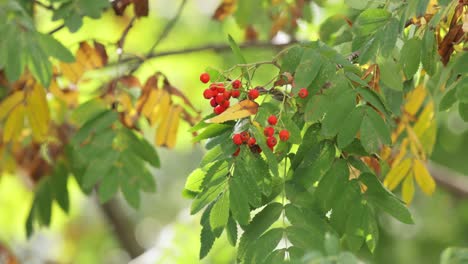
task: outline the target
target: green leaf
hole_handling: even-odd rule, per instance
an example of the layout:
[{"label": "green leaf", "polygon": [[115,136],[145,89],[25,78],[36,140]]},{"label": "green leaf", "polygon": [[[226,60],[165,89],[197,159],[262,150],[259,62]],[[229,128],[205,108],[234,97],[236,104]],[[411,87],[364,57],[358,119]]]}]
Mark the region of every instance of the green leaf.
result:
[{"label": "green leaf", "polygon": [[312,147],[306,155],[304,159],[299,166],[294,172],[293,179],[298,182],[302,184],[306,189],[313,185],[315,181],[319,180],[328,170],[332,164],[336,153],[334,144],[330,141],[323,141],[317,145]]},{"label": "green leaf", "polygon": [[314,233],[310,230],[303,227],[295,226],[288,226],[286,229],[286,233],[289,241],[295,246],[308,251],[315,250],[324,251],[324,238],[317,235],[317,233]]},{"label": "green leaf", "polygon": [[82,25],[82,20],[85,16],[96,19],[100,17],[104,9],[108,8],[110,4],[109,1],[103,0],[73,0],[69,1],[62,2],[60,6],[54,10],[53,19],[54,21],[64,19],[64,24],[72,33],[77,31]]},{"label": "green leaf", "polygon": [[37,34],[38,38],[39,44],[46,54],[64,62],[69,63],[76,61],[72,53],[58,41],[53,37],[51,35],[39,33]]},{"label": "green leaf", "polygon": [[359,87],[357,87],[356,90],[363,98],[366,101],[371,104],[375,107],[381,112],[385,114],[390,114],[390,111],[388,107],[384,102],[384,100],[380,94],[371,89]]},{"label": "green leaf", "polygon": [[[264,263],[265,260],[278,245],[283,236],[284,230],[281,228],[277,228],[266,231],[266,233],[261,236],[256,240],[254,245],[250,247],[249,251],[253,252],[253,258],[249,260],[246,260],[246,263]],[[251,255],[247,253],[246,256]]]},{"label": "green leaf", "polygon": [[55,167],[50,179],[51,187],[53,191],[53,197],[64,211],[67,212],[69,211],[69,196],[67,184],[68,180],[68,171],[63,163],[59,162]]},{"label": "green leaf", "polygon": [[360,10],[365,9],[369,2],[369,0],[350,0],[345,2],[349,7]]},{"label": "green leaf", "polygon": [[301,61],[302,56],[304,51],[304,48],[298,45],[295,45],[291,47],[287,49],[287,50],[282,57],[281,64],[281,71],[284,72],[294,73],[296,70]]},{"label": "green leaf", "polygon": [[234,219],[230,216],[227,223],[226,230],[227,237],[228,241],[231,245],[235,247],[236,246],[238,233],[237,232],[237,225]]},{"label": "green leaf", "polygon": [[388,87],[395,90],[400,91],[403,89],[403,79],[400,73],[400,69],[396,63],[393,61],[388,59],[378,64],[380,65],[379,66],[380,72],[380,81]]},{"label": "green leaf", "polygon": [[110,150],[102,155],[104,156],[95,157],[89,164],[84,174],[83,179],[83,187],[86,189],[92,188],[98,181],[102,179],[102,177],[109,173],[109,172],[119,157],[120,153],[111,149]]},{"label": "green leaf", "polygon": [[128,182],[123,182],[121,185],[121,189],[125,199],[134,209],[138,209],[140,204],[140,197],[139,190],[136,186],[131,184],[127,181]]},{"label": "green leaf", "polygon": [[383,36],[380,40],[380,52],[383,57],[388,57],[391,53],[395,47],[396,42],[400,32],[399,25],[399,21],[394,17],[392,17],[386,26],[382,29],[383,35]]},{"label": "green leaf", "polygon": [[367,63],[367,62],[371,60],[375,60],[375,59],[379,46],[380,39],[382,39],[383,34],[379,31],[375,36],[371,38],[364,44],[360,50],[360,54],[358,60],[359,64],[363,65]]},{"label": "green leaf", "polygon": [[225,188],[224,189],[226,181],[223,181],[219,183],[211,186],[203,191],[197,195],[192,203],[190,212],[192,215],[196,213],[202,209],[207,205],[213,201]]},{"label": "green leaf", "polygon": [[337,260],[337,264],[357,264],[361,263],[361,262],[356,256],[349,252],[341,252],[338,256]]},{"label": "green leaf", "polygon": [[252,243],[259,237],[278,219],[282,212],[283,208],[282,204],[278,203],[270,203],[265,207],[254,217],[250,223],[246,228],[240,240],[238,251],[238,257],[242,258]]},{"label": "green leaf", "polygon": [[361,142],[366,151],[370,153],[374,153],[378,151],[381,145],[385,144],[387,145],[391,144],[391,140],[390,133],[389,129],[386,124],[380,116],[370,107],[366,107],[366,115],[365,115],[360,128],[361,134]]},{"label": "green leaf", "polygon": [[364,220],[367,216],[366,212],[365,214],[366,206],[361,202],[359,201],[353,205],[350,209],[350,214],[347,220],[346,227],[346,241],[349,248],[353,251],[358,251],[361,247],[364,242],[366,234],[366,228],[364,225]]},{"label": "green leaf", "polygon": [[349,181],[349,172],[348,165],[346,161],[342,159],[337,159],[325,175],[321,179],[315,192],[315,194],[321,207],[324,212],[329,211],[332,207],[336,198],[343,192],[345,188]]},{"label": "green leaf", "polygon": [[117,121],[118,117],[117,113],[112,111],[104,111],[85,123],[78,131],[72,139],[72,144],[80,145],[84,140],[90,136],[90,134],[98,134],[102,131],[110,128],[111,125],[116,121]]},{"label": "green leaf", "polygon": [[330,107],[323,120],[322,125],[322,129],[321,131],[324,136],[331,137],[337,134],[340,127],[343,123],[349,114],[354,109],[356,104],[355,98],[355,94],[353,90],[349,89],[344,91],[336,97],[334,102]]},{"label": "green leaf", "polygon": [[288,142],[294,144],[300,144],[302,140],[301,134],[301,130],[293,120],[293,116],[285,113],[283,113],[280,119],[280,124],[284,124],[284,128],[288,130],[290,134],[290,136]]},{"label": "green leaf", "polygon": [[247,62],[244,56],[243,56],[239,47],[235,41],[230,34],[229,36],[228,34],[228,41],[231,49],[235,56],[237,63],[242,64],[246,64]]},{"label": "green leaf", "polygon": [[468,122],[468,103],[459,102],[459,107],[458,105],[459,113],[462,119],[466,122]]},{"label": "green leaf", "polygon": [[341,233],[344,233],[346,229],[346,222],[348,217],[350,213],[350,208],[355,202],[360,200],[361,192],[360,187],[356,180],[350,180],[343,191],[336,198],[333,204],[332,209],[332,213],[330,217],[330,222],[334,229]]},{"label": "green leaf", "polygon": [[144,138],[140,135],[136,135],[131,129],[123,129],[125,137],[128,140],[127,145],[130,151],[153,166],[153,167],[160,168],[160,160],[155,148]]},{"label": "green leaf", "polygon": [[357,18],[353,28],[355,28],[357,35],[362,36],[370,35],[380,28],[384,26],[391,17],[391,13],[383,9],[367,9],[361,13]]},{"label": "green leaf", "polygon": [[464,74],[468,73],[468,53],[464,52],[459,52],[454,60],[454,63],[452,67],[454,74]]},{"label": "green leaf", "polygon": [[218,229],[221,229],[225,227],[228,221],[229,215],[229,202],[230,204],[229,195],[229,191],[224,191],[220,196],[215,202],[211,210],[210,217],[210,225],[212,230],[214,231]]},{"label": "green leaf", "polygon": [[212,247],[216,238],[215,234],[211,231],[209,217],[212,206],[210,205],[203,213],[200,223],[202,227],[200,237],[201,246],[200,249],[199,258],[202,259],[208,254]]},{"label": "green leaf", "polygon": [[438,60],[437,45],[434,32],[433,32],[427,28],[422,39],[421,56],[421,60],[423,67],[430,76],[434,75],[436,70],[436,64]]},{"label": "green leaf", "polygon": [[325,95],[315,95],[309,100],[308,101],[305,108],[305,114],[304,112],[305,121],[310,123],[315,122],[321,120],[330,107],[331,103],[331,101],[329,97]]},{"label": "green leaf", "polygon": [[52,66],[47,56],[42,49],[38,44],[36,38],[31,35],[29,41],[26,45],[27,50],[28,48],[28,53],[24,54],[27,56],[27,66],[30,71],[35,78],[45,87],[49,86],[52,75]]},{"label": "green leaf", "polygon": [[404,223],[409,224],[413,224],[414,222],[409,211],[402,201],[398,199],[395,195],[387,190],[377,178],[376,176],[370,173],[362,173],[359,178],[368,188],[365,194],[368,201],[382,209],[397,219]]},{"label": "green leaf", "polygon": [[192,140],[193,143],[198,142],[204,139],[211,138],[218,135],[222,134],[222,133],[232,129],[232,127],[231,125],[219,124],[212,124],[208,126],[205,129],[195,137]]},{"label": "green leaf", "polygon": [[358,131],[361,126],[362,120],[364,116],[364,107],[356,107],[344,120],[338,133],[338,137],[337,142],[339,148],[344,148],[352,142],[356,136]]},{"label": "green leaf", "polygon": [[297,68],[294,78],[297,89],[310,87],[309,86],[316,77],[323,63],[323,60],[320,54],[314,49],[310,48],[306,48],[303,53],[300,63]]},{"label": "green leaf", "polygon": [[101,203],[104,203],[108,201],[117,193],[119,186],[120,178],[126,176],[121,174],[123,170],[119,170],[116,166],[113,166],[111,170],[105,175],[103,177],[98,190],[99,199]]},{"label": "green leaf", "polygon": [[400,57],[400,61],[401,67],[403,71],[408,79],[412,79],[414,75],[417,71],[419,67],[420,62],[420,58],[421,42],[418,38],[413,38],[405,42],[401,50]]},{"label": "green leaf", "polygon": [[245,191],[248,186],[244,186],[244,181],[241,180],[241,177],[246,177],[242,175],[234,175],[230,180],[229,185],[230,205],[232,214],[234,218],[238,221],[240,225],[247,225],[250,218],[250,209],[249,205],[248,196]]},{"label": "green leaf", "polygon": [[304,158],[306,154],[311,148],[319,143],[319,134],[321,127],[320,123],[315,123],[307,128],[306,132],[304,134],[302,143],[300,144],[291,164],[291,169],[295,169],[302,161]]},{"label": "green leaf", "polygon": [[459,101],[463,103],[468,103],[468,77],[463,77],[465,78],[460,79],[455,89],[456,89],[456,95]]},{"label": "green leaf", "polygon": [[41,224],[47,226],[51,225],[50,224],[52,211],[52,197],[51,193],[50,185],[48,180],[43,180],[40,185],[36,193],[35,202],[36,210],[38,210],[39,218]]}]

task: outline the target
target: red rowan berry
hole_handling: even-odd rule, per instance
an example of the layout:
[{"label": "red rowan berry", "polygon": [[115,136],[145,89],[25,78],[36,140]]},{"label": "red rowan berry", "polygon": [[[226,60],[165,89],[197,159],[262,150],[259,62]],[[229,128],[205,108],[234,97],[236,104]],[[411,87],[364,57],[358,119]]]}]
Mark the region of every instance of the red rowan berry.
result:
[{"label": "red rowan berry", "polygon": [[289,139],[290,135],[289,131],[285,129],[281,130],[279,133],[279,137],[281,141],[287,141]]},{"label": "red rowan berry", "polygon": [[236,79],[236,80],[233,81],[232,84],[233,89],[239,89],[241,86],[241,81]]},{"label": "red rowan berry", "polygon": [[223,97],[224,95],[225,100],[229,100],[231,97],[231,91],[227,90],[223,92]]},{"label": "red rowan berry", "polygon": [[277,143],[277,139],[275,137],[271,136],[267,138],[267,144],[270,148],[274,147]]},{"label": "red rowan berry", "polygon": [[269,124],[274,126],[275,125],[277,124],[277,120],[278,121],[276,116],[274,115],[272,115],[268,117],[268,120],[267,120]]},{"label": "red rowan berry", "polygon": [[266,127],[264,130],[264,134],[266,137],[270,137],[274,135],[274,131],[275,132],[273,127],[269,126],[270,127]]},{"label": "red rowan berry", "polygon": [[217,93],[217,84],[216,83],[212,83],[211,85],[210,83],[209,89],[216,93]]},{"label": "red rowan berry", "polygon": [[225,100],[224,96],[222,95],[224,94],[219,94],[215,96],[216,103],[219,105],[222,105]]},{"label": "red rowan berry", "polygon": [[212,107],[216,107],[218,104],[216,102],[215,98],[213,98],[210,100],[210,104]]},{"label": "red rowan berry", "polygon": [[224,83],[223,85],[222,83],[218,85],[217,88],[218,93],[224,93],[225,91]]},{"label": "red rowan berry", "polygon": [[210,80],[210,75],[207,73],[202,73],[200,76],[200,81],[203,83],[208,83]]},{"label": "red rowan berry", "polygon": [[231,96],[234,98],[238,98],[240,95],[240,91],[238,90],[232,90],[231,92]]},{"label": "red rowan berry", "polygon": [[255,89],[252,89],[248,91],[248,96],[250,100],[256,100],[254,99],[258,98],[259,94],[259,91]]},{"label": "red rowan berry", "polygon": [[209,89],[205,89],[203,93],[203,95],[205,99],[209,99],[213,97],[214,95],[213,91]]},{"label": "red rowan berry", "polygon": [[247,142],[249,140],[250,136],[248,132],[246,131],[244,131],[240,133],[241,137],[243,142]]},{"label": "red rowan berry", "polygon": [[225,100],[222,105],[225,109],[229,108],[230,104],[231,103],[227,100]]},{"label": "red rowan berry", "polygon": [[225,108],[221,105],[216,105],[218,106],[214,107],[214,113],[218,115],[225,111]]},{"label": "red rowan berry", "polygon": [[232,138],[233,143],[236,145],[241,145],[243,142],[241,134],[234,134]]},{"label": "red rowan berry", "polygon": [[308,90],[306,88],[302,88],[300,89],[298,94],[300,98],[306,98],[308,95]]},{"label": "red rowan berry", "polygon": [[256,139],[254,137],[250,137],[247,142],[247,144],[251,147],[255,145],[256,143]]}]

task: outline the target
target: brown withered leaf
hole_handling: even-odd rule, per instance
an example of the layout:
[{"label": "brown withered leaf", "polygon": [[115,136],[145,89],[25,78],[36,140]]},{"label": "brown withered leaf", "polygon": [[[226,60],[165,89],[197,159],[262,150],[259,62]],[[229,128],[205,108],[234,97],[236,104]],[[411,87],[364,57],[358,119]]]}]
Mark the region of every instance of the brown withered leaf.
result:
[{"label": "brown withered leaf", "polygon": [[223,0],[217,8],[213,16],[212,15],[212,19],[220,21],[222,21],[227,17],[234,13],[236,11],[237,5],[237,0]]},{"label": "brown withered leaf", "polygon": [[149,9],[148,8],[148,0],[116,0],[112,2],[112,6],[116,15],[121,16],[123,15],[125,11],[128,6],[129,5],[133,3],[134,11],[135,16],[140,17],[144,16],[148,16]]},{"label": "brown withered leaf", "polygon": [[254,42],[258,40],[258,33],[252,25],[250,25],[246,27],[244,37],[247,42]]},{"label": "brown withered leaf", "polygon": [[103,45],[95,41],[92,46],[86,42],[81,42],[78,50],[76,54],[76,61],[73,63],[60,63],[60,69],[63,75],[70,81],[75,84],[78,82],[86,71],[99,68],[107,64],[108,58],[105,48]]}]

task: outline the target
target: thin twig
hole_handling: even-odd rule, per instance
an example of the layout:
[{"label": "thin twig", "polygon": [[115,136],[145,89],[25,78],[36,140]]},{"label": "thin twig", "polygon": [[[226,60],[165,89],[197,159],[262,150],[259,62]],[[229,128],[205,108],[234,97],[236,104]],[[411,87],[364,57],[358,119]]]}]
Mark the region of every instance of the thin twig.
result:
[{"label": "thin twig", "polygon": [[159,37],[152,46],[149,51],[148,54],[149,55],[152,53],[157,46],[158,45],[167,37],[174,26],[180,17],[183,10],[187,2],[187,0],[182,0],[182,2],[179,7],[177,11],[175,16],[169,21],[163,30],[160,36]]},{"label": "thin twig", "polygon": [[59,31],[65,27],[64,23],[63,25],[62,23],[61,25],[47,33],[50,35],[51,35]]},{"label": "thin twig", "polygon": [[[182,49],[176,50],[172,50],[150,54],[145,57],[137,57],[139,58],[134,57],[122,59],[120,63],[125,63],[133,61],[138,60],[142,63],[147,60],[155,58],[192,53],[207,51],[221,52],[231,50],[230,46],[227,44],[210,44],[202,46]],[[281,49],[297,42],[292,42],[284,44],[276,44],[269,42],[250,42],[248,43],[239,44],[240,48],[268,48]]]},{"label": "thin twig", "polygon": [[124,30],[120,38],[117,42],[118,52],[119,52],[118,57],[119,62],[123,53],[123,47],[125,43],[126,38],[131,28],[132,28],[137,17],[135,15],[130,21]]}]

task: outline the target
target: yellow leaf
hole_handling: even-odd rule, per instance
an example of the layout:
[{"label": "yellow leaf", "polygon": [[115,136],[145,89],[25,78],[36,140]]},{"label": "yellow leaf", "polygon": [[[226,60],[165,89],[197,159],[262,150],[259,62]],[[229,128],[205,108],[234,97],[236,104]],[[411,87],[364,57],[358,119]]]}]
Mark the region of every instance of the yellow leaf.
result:
[{"label": "yellow leaf", "polygon": [[152,89],[150,92],[148,97],[143,106],[142,110],[142,114],[149,119],[150,119],[156,105],[157,104],[162,100],[162,97],[163,93],[156,89]]},{"label": "yellow leaf", "polygon": [[410,145],[411,153],[415,156],[421,159],[425,160],[426,158],[426,154],[424,151],[424,149],[419,139],[415,133],[412,127],[408,125],[406,128],[407,134],[410,141]]},{"label": "yellow leaf", "polygon": [[6,98],[1,102],[0,103],[0,120],[4,119],[12,110],[24,100],[24,92],[22,91],[17,91]]},{"label": "yellow leaf", "polygon": [[207,123],[222,123],[227,121],[234,120],[250,116],[255,114],[259,111],[258,110],[259,105],[255,102],[250,100],[244,100],[235,105],[232,106],[227,109],[224,112],[217,116],[212,118],[205,121]]},{"label": "yellow leaf", "polygon": [[421,137],[425,130],[429,128],[431,125],[433,121],[434,117],[434,102],[430,101],[425,107],[414,126],[414,131],[416,135],[416,136]]},{"label": "yellow leaf", "polygon": [[421,85],[419,85],[407,95],[405,107],[405,112],[413,116],[417,113],[420,108],[426,97],[427,93],[426,89]]},{"label": "yellow leaf", "polygon": [[153,111],[150,116],[150,125],[154,125],[161,121],[161,119],[162,119],[167,116],[170,109],[171,104],[171,100],[170,95],[167,91],[163,90],[161,92],[162,94],[158,104],[155,106]]},{"label": "yellow leaf", "polygon": [[94,41],[94,48],[86,42],[81,42],[78,50],[76,54],[76,61],[73,63],[61,63],[60,68],[64,76],[71,82],[76,84],[81,78],[84,73],[88,70],[95,69],[101,67],[107,63],[107,55],[104,46]]},{"label": "yellow leaf", "polygon": [[6,120],[3,135],[3,141],[5,142],[16,141],[20,138],[22,129],[23,129],[24,120],[25,108],[23,104],[19,104],[14,108],[8,116]]},{"label": "yellow leaf", "polygon": [[178,128],[180,120],[179,116],[182,111],[182,107],[178,105],[172,105],[169,110],[169,113],[163,117],[165,118],[161,121],[156,133],[155,138],[155,142],[157,146],[164,146],[169,148],[173,148],[175,146],[177,133]]},{"label": "yellow leaf", "polygon": [[434,192],[436,185],[433,179],[430,175],[427,169],[424,164],[420,160],[416,159],[414,159],[413,166],[413,170],[416,181],[417,182],[421,189],[425,194],[430,195]]},{"label": "yellow leaf", "polygon": [[58,85],[54,78],[53,79],[49,88],[50,93],[56,98],[66,103],[66,105],[73,107],[77,106],[78,102],[78,92],[77,90],[65,89],[62,90]]},{"label": "yellow leaf", "polygon": [[411,164],[411,160],[409,159],[405,159],[399,164],[391,168],[391,169],[387,174],[384,181],[384,185],[391,191],[391,190],[395,189],[402,180],[408,173],[410,169]]},{"label": "yellow leaf", "polygon": [[405,179],[403,182],[402,187],[402,198],[404,202],[408,205],[410,204],[413,199],[414,195],[414,190],[415,192],[414,186],[414,182],[412,173],[410,173]]},{"label": "yellow leaf", "polygon": [[398,153],[395,157],[392,164],[393,167],[399,164],[401,161],[405,156],[407,152],[407,148],[408,142],[409,142],[407,138],[404,138],[399,148],[399,152]]},{"label": "yellow leaf", "polygon": [[26,114],[32,131],[33,139],[39,142],[44,141],[47,136],[49,126],[50,116],[49,110],[46,97],[45,91],[39,84],[34,85],[31,93],[27,95],[26,102]]}]

